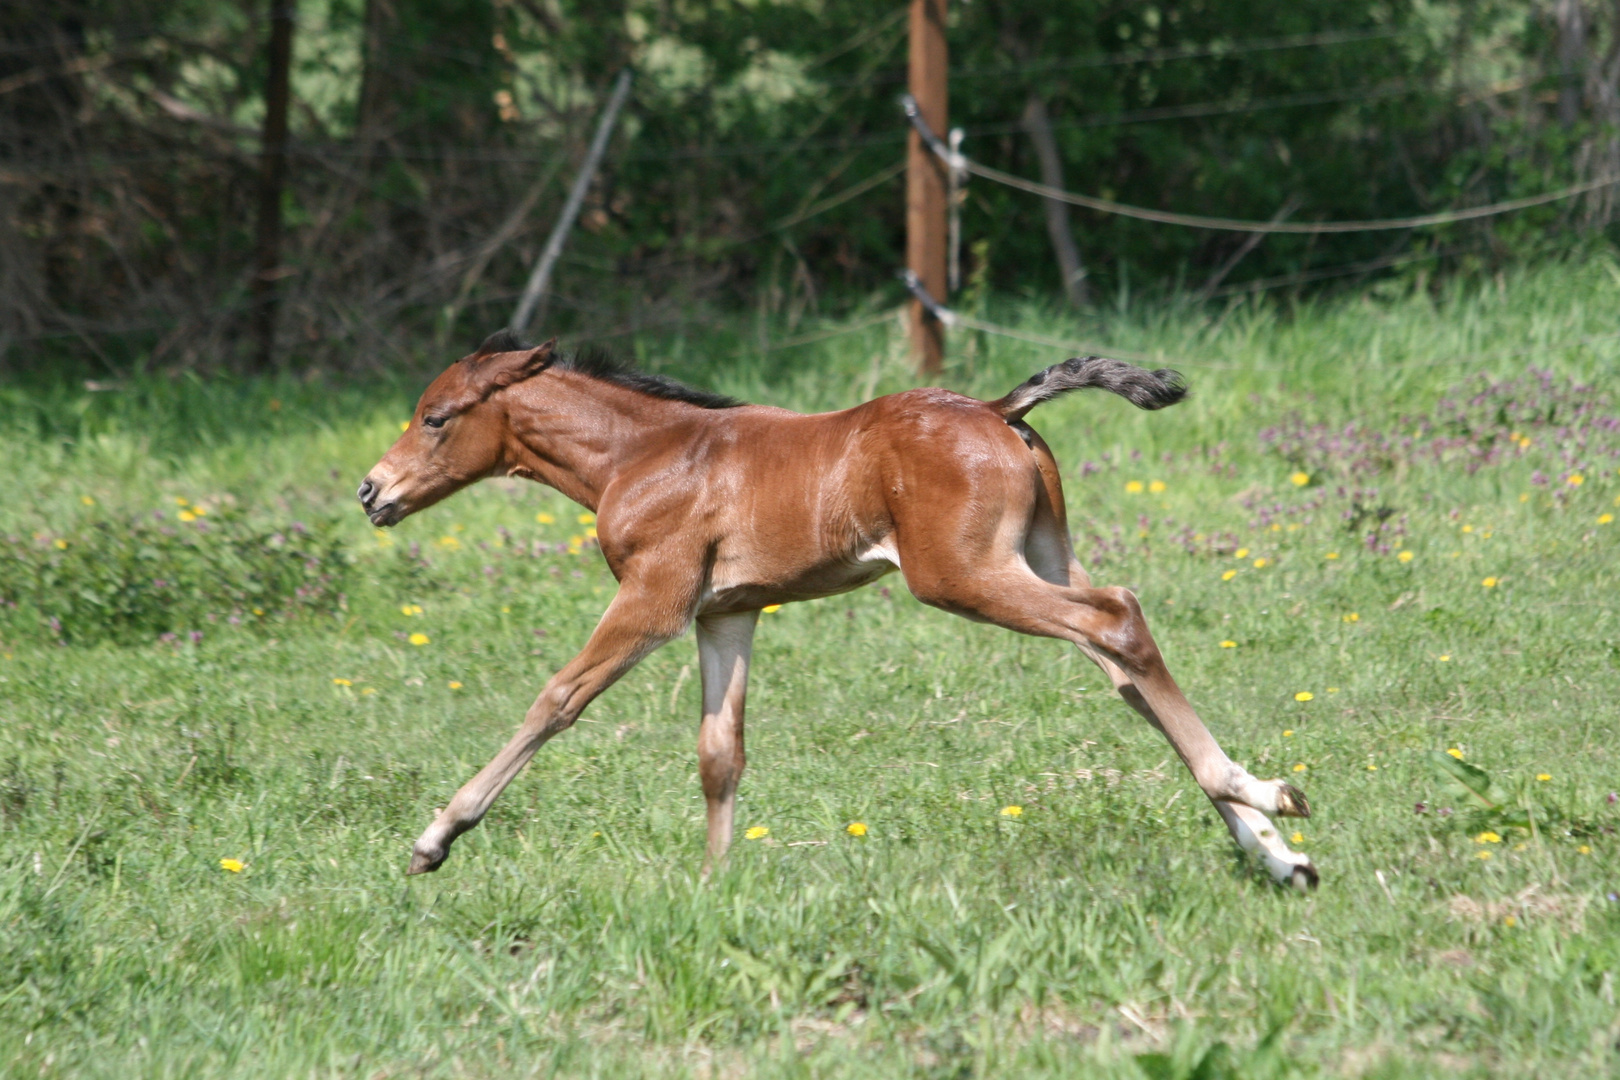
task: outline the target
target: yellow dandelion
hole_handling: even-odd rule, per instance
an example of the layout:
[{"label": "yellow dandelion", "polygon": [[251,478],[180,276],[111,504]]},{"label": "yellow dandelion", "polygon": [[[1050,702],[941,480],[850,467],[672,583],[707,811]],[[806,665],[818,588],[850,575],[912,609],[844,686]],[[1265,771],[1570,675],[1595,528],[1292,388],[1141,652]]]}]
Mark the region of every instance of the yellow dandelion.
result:
[{"label": "yellow dandelion", "polygon": [[1291,483],[1298,487],[1306,486],[1310,481],[1310,475],[1302,471],[1296,471],[1290,475],[1289,479]]},{"label": "yellow dandelion", "polygon": [[1219,643],[1219,647],[1225,649],[1236,648],[1237,644],[1234,640],[1224,640]]},{"label": "yellow dandelion", "polygon": [[1376,764],[1370,763],[1366,767],[1366,771],[1377,771],[1378,767]]},{"label": "yellow dandelion", "polygon": [[1228,569],[1221,576],[1221,580],[1226,581],[1230,581],[1237,576],[1237,571]]},{"label": "yellow dandelion", "polygon": [[88,506],[92,506],[95,504],[95,500],[89,495],[82,495],[80,500],[83,505]]},{"label": "yellow dandelion", "polygon": [[1308,770],[1308,766],[1303,763],[1296,763],[1291,770],[1297,774]]},{"label": "yellow dandelion", "polygon": [[376,694],[378,692],[376,688],[372,687],[365,687],[360,690],[361,696],[368,696]]},{"label": "yellow dandelion", "polygon": [[1274,523],[1269,526],[1269,531],[1274,532],[1278,532],[1282,531],[1282,525],[1279,523]]},{"label": "yellow dandelion", "polygon": [[857,837],[864,837],[867,833],[867,827],[863,822],[853,822],[846,826],[846,831],[849,835]]},{"label": "yellow dandelion", "polygon": [[1326,692],[1330,694],[1335,694],[1339,692],[1339,687],[1328,687]]},{"label": "yellow dandelion", "polygon": [[1462,751],[1457,748],[1450,748],[1445,752],[1449,755],[1454,757],[1455,759],[1462,760],[1464,756]]},{"label": "yellow dandelion", "polygon": [[262,608],[254,607],[251,612],[256,616],[264,616],[264,611]]},{"label": "yellow dandelion", "polygon": [[1331,551],[1325,554],[1324,558],[1328,560],[1337,560],[1340,556],[1338,552],[1334,551]]},{"label": "yellow dandelion", "polygon": [[568,543],[570,547],[579,547],[583,545],[585,538],[582,534],[572,534],[568,539]]},{"label": "yellow dandelion", "polygon": [[447,683],[449,689],[456,690],[463,688],[463,682],[452,680]]},{"label": "yellow dandelion", "polygon": [[1290,835],[1290,843],[1297,845],[1301,845],[1305,842],[1305,838],[1302,832],[1296,831]]},{"label": "yellow dandelion", "polygon": [[1359,614],[1356,612],[1350,612],[1341,617],[1343,622],[1348,623],[1352,623],[1359,622]]},{"label": "yellow dandelion", "polygon": [[1461,531],[1466,534],[1474,532],[1474,527],[1470,524],[1465,524],[1461,527]]},{"label": "yellow dandelion", "polygon": [[551,513],[541,512],[536,515],[536,521],[540,524],[546,525],[554,523],[556,519]]},{"label": "yellow dandelion", "polygon": [[1409,563],[1415,558],[1414,553],[1409,550],[1403,550],[1398,553],[1397,558],[1400,563]]},{"label": "yellow dandelion", "polygon": [[1583,485],[1585,479],[1584,475],[1577,472],[1569,475],[1566,481],[1568,485],[1577,487]]},{"label": "yellow dandelion", "polygon": [[1131,480],[1126,483],[1124,489],[1126,493],[1133,494],[1141,493],[1144,489],[1142,482],[1138,480]]},{"label": "yellow dandelion", "polygon": [[191,509],[196,516],[200,517],[205,516],[208,512],[205,506],[199,505],[193,505]]},{"label": "yellow dandelion", "polygon": [[511,614],[511,606],[502,606],[501,613],[506,614]]},{"label": "yellow dandelion", "polygon": [[1482,531],[1481,535],[1482,539],[1490,539],[1494,535],[1492,530],[1487,529],[1487,530]]},{"label": "yellow dandelion", "polygon": [[1494,844],[1501,843],[1501,839],[1500,835],[1493,831],[1487,830],[1476,835],[1475,842],[1481,844]]},{"label": "yellow dandelion", "polygon": [[770,831],[768,827],[760,826],[754,826],[747,829],[744,835],[747,840],[757,840],[762,839],[768,836]]},{"label": "yellow dandelion", "polygon": [[1591,853],[1591,849],[1589,845],[1583,844],[1577,847],[1577,852],[1582,855],[1587,855]]},{"label": "yellow dandelion", "polygon": [[783,605],[779,604],[772,604],[765,606],[761,609],[763,613],[774,613],[780,611]]},{"label": "yellow dandelion", "polygon": [[1536,775],[1536,780],[1542,782],[1549,782],[1552,778],[1551,774],[1543,772]]},{"label": "yellow dandelion", "polygon": [[180,521],[189,523],[196,520],[197,515],[189,510],[180,510],[177,515]]},{"label": "yellow dandelion", "polygon": [[585,534],[586,538],[595,539],[598,537],[598,531],[595,526],[586,527]]},{"label": "yellow dandelion", "polygon": [[1480,850],[1476,852],[1476,858],[1483,860],[1488,860],[1492,858],[1492,853],[1487,850]]},{"label": "yellow dandelion", "polygon": [[401,432],[408,431],[410,426],[410,421],[401,421],[399,428]]},{"label": "yellow dandelion", "polygon": [[414,646],[424,646],[430,643],[431,639],[426,634],[419,632],[415,632],[410,635],[408,639],[409,643]]},{"label": "yellow dandelion", "polygon": [[1505,917],[1503,921],[1505,926],[1509,928],[1515,927],[1518,921],[1515,916],[1510,915]]},{"label": "yellow dandelion", "polygon": [[458,550],[462,546],[460,540],[454,536],[450,535],[443,535],[436,542],[437,545],[448,550]]},{"label": "yellow dandelion", "polygon": [[334,685],[345,687],[351,686],[353,685],[352,680],[340,677],[335,677],[332,681]]},{"label": "yellow dandelion", "polygon": [[1234,553],[1234,558],[1239,559],[1244,559],[1248,557],[1251,551],[1246,547],[1238,548]]},{"label": "yellow dandelion", "polygon": [[582,525],[587,525],[592,524],[596,521],[596,517],[593,513],[587,512],[582,512],[577,517],[577,522]]},{"label": "yellow dandelion", "polygon": [[183,497],[176,496],[172,499],[175,505],[181,507],[185,507],[189,505],[189,500]]},{"label": "yellow dandelion", "polygon": [[1597,523],[1601,525],[1606,525],[1612,523],[1613,519],[1613,515],[1607,512],[1600,515],[1597,519]]},{"label": "yellow dandelion", "polygon": [[1452,658],[1450,654],[1442,654],[1437,658],[1441,662],[1449,662]]},{"label": "yellow dandelion", "polygon": [[1487,588],[1487,589],[1496,587],[1498,583],[1498,578],[1494,576],[1486,576],[1481,582],[1482,587]]},{"label": "yellow dandelion", "polygon": [[224,870],[231,873],[240,873],[245,869],[245,865],[242,861],[232,858],[222,858],[219,862],[220,867]]},{"label": "yellow dandelion", "polygon": [[1521,493],[1519,497],[1519,502],[1524,503],[1530,501],[1530,493]]},{"label": "yellow dandelion", "polygon": [[1010,805],[1002,808],[999,812],[1001,816],[1011,818],[1017,818],[1021,816],[1023,812],[1022,806],[1018,805]]},{"label": "yellow dandelion", "polygon": [[1270,560],[1264,557],[1261,557],[1254,559],[1252,565],[1256,568],[1263,568],[1269,564]]},{"label": "yellow dandelion", "polygon": [[1294,700],[1301,702],[1307,702],[1313,700],[1314,694],[1309,691],[1299,691],[1294,696]]},{"label": "yellow dandelion", "polygon": [[402,615],[409,617],[415,613],[415,605],[407,604],[401,606],[400,610]]},{"label": "yellow dandelion", "polygon": [[52,542],[55,547],[60,550],[65,550],[70,546],[68,541],[65,539],[59,538]]},{"label": "yellow dandelion", "polygon": [[1148,485],[1148,492],[1155,494],[1163,493],[1168,486],[1161,480],[1153,480]]},{"label": "yellow dandelion", "polygon": [[1285,729],[1282,733],[1284,737],[1292,737],[1295,733],[1293,729]]}]

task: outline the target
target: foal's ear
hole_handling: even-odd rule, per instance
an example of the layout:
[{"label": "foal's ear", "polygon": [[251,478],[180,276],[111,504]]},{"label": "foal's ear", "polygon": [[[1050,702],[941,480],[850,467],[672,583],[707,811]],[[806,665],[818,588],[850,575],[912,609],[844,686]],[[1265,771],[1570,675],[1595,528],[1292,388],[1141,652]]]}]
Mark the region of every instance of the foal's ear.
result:
[{"label": "foal's ear", "polygon": [[481,383],[486,394],[509,386],[537,375],[554,362],[556,339],[554,338],[537,347],[479,355],[473,358],[477,381]]}]

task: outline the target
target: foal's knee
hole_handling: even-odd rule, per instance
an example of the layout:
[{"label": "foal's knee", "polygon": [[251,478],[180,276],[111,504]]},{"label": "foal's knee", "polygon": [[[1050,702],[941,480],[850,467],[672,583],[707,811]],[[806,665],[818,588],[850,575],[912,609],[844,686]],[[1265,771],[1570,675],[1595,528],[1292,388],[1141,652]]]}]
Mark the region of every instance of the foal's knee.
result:
[{"label": "foal's knee", "polygon": [[549,738],[573,726],[581,710],[570,707],[570,700],[573,696],[571,687],[560,685],[548,685],[526,712],[524,724],[525,729],[540,737]]}]

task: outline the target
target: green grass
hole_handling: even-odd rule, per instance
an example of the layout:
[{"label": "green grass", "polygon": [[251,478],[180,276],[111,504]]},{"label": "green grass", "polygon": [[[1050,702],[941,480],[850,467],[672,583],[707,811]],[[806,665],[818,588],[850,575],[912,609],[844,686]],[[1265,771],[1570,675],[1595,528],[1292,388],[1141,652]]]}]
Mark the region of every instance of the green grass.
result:
[{"label": "green grass", "polygon": [[[615,587],[596,555],[534,550],[580,531],[575,508],[537,487],[488,482],[378,538],[351,505],[354,484],[390,441],[418,385],[139,383],[109,394],[33,384],[8,386],[0,526],[36,564],[100,542],[94,523],[177,513],[176,496],[273,532],[298,519],[344,552],[332,565],[343,601],[226,621],[234,600],[145,609],[178,639],[58,644],[35,600],[6,612],[0,658],[0,1073],[19,1076],[1430,1076],[1597,1076],[1619,1066],[1620,854],[1617,574],[1618,433],[1559,434],[1582,400],[1617,410],[1601,393],[1526,392],[1535,416],[1480,405],[1440,461],[1392,445],[1364,473],[1346,452],[1277,449],[1262,429],[1319,422],[1410,435],[1459,383],[1537,366],[1602,387],[1615,385],[1620,269],[1599,263],[1546,268],[1436,297],[1396,286],[1312,307],[1114,308],[1080,320],[1009,302],[986,317],[1176,360],[1196,395],[1171,413],[1143,414],[1110,397],[1073,395],[1032,415],[1067,471],[1072,524],[1099,579],[1136,588],[1173,670],[1227,751],[1258,774],[1298,778],[1317,813],[1297,826],[1324,879],[1313,897],[1281,891],[1244,860],[1171,752],[1071,649],[955,619],[912,602],[900,581],[764,616],[756,650],[740,826],[769,828],[702,885],[695,650],[689,637],[647,659],[540,755],[436,876],[405,880],[409,845],[434,810],[503,743],[546,677],[582,643]],[[637,343],[648,362],[715,388],[801,409],[838,407],[909,384],[902,344],[887,325],[759,357],[747,332]],[[958,335],[947,384],[993,396],[1060,355],[1038,346]],[[1432,763],[1447,748],[1492,775],[1503,808],[1480,809]],[[1380,554],[1341,517],[1354,504],[1392,507]],[[1519,420],[1531,444],[1470,472],[1468,449],[1496,445]]]}]

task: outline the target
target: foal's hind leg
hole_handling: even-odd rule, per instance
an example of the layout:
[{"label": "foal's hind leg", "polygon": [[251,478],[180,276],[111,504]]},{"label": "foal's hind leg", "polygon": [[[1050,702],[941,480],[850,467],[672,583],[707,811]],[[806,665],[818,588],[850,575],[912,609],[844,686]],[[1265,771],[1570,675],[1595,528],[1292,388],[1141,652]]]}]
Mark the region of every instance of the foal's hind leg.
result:
[{"label": "foal's hind leg", "polygon": [[1309,816],[1309,809],[1302,792],[1281,780],[1259,781],[1226,756],[1185,698],[1166,667],[1134,596],[1126,589],[1061,586],[1040,579],[1017,565],[990,573],[949,573],[929,582],[908,581],[923,601],[971,617],[981,618],[1020,632],[1069,640],[1108,671],[1124,698],[1165,735],[1245,851],[1259,852],[1275,880],[1302,888],[1316,884],[1317,875],[1307,856],[1290,851],[1266,815]]},{"label": "foal's hind leg", "polygon": [[[1037,577],[1061,588],[1091,589],[1090,579],[1074,555],[1066,521],[1066,510],[1058,468],[1047,445],[1031,431],[1029,440],[1041,478],[1022,555]],[[1209,795],[1237,843],[1246,851],[1260,855],[1274,879],[1300,886],[1314,886],[1318,877],[1308,857],[1290,850],[1273,824],[1252,804]],[[1121,697],[1169,740],[1197,777],[1187,753],[1150,704],[1129,673],[1090,643],[1076,641],[1077,648],[1101,667]],[[1295,816],[1309,816],[1309,808],[1302,792],[1280,780],[1266,781],[1278,790],[1277,811]],[[1194,715],[1195,721],[1207,744],[1200,739],[1192,749],[1207,761],[1212,750],[1229,770],[1237,770]]]}]

